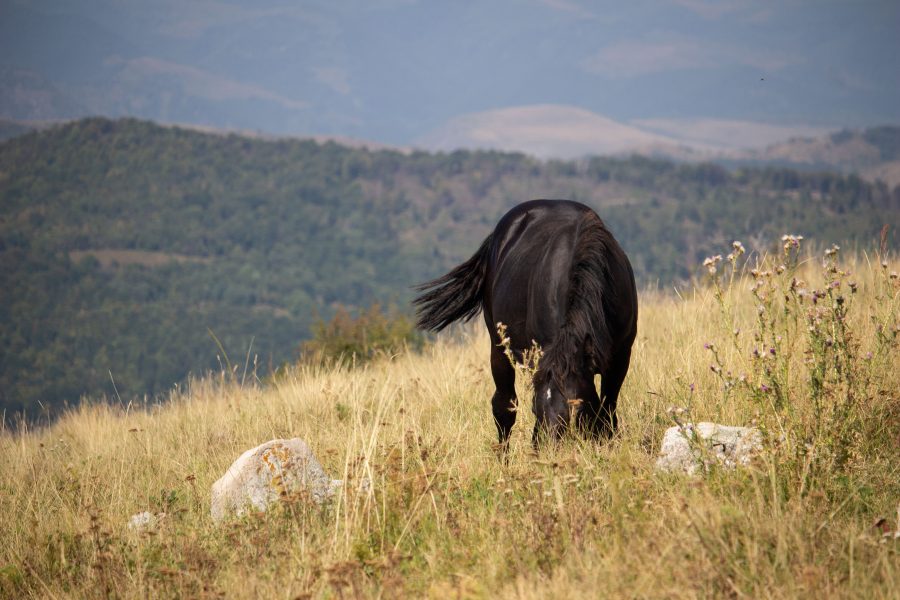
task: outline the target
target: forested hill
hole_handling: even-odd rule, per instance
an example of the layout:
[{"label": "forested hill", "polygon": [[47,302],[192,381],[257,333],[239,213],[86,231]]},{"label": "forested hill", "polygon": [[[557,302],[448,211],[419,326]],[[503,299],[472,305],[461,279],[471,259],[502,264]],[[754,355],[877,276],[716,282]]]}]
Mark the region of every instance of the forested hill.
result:
[{"label": "forested hill", "polygon": [[756,249],[767,249],[783,232],[798,233],[820,242],[873,244],[884,223],[896,227],[900,218],[900,192],[850,176],[771,169],[729,172],[720,167],[683,165],[637,158],[544,163],[523,155],[486,152],[435,154],[364,150],[300,140],[274,141],[201,133],[131,120],[89,119],[13,138],[0,145],[0,409],[15,410],[76,400],[83,394],[130,397],[163,392],[188,374],[220,367],[220,342],[234,364],[258,354],[261,371],[291,359],[316,315],[327,318],[338,303],[357,308],[381,300],[406,308],[412,284],[437,275],[471,254],[502,213],[520,201],[542,197],[576,199],[595,207],[627,250],[640,280],[667,283],[690,278],[705,255],[723,251],[735,238]]}]

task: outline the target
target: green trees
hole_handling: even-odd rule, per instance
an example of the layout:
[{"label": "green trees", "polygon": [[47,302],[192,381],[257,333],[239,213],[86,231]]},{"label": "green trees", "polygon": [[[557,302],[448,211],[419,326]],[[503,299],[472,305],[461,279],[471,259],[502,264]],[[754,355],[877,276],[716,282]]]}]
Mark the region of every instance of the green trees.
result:
[{"label": "green trees", "polygon": [[642,158],[592,158],[581,161],[544,163],[520,154],[460,151],[449,154],[376,152],[304,140],[275,141],[206,134],[131,120],[89,119],[0,143],[0,391],[0,411],[77,401],[82,394],[115,396],[110,373],[122,398],[161,393],[188,374],[221,368],[211,330],[232,357],[254,353],[263,369],[295,358],[302,340],[310,338],[315,314],[328,323],[341,305],[354,315],[376,303],[406,306],[412,285],[441,273],[469,256],[507,208],[527,199],[571,197],[595,207],[628,252],[640,280],[667,283],[691,279],[699,259],[733,239],[756,240],[760,250],[787,230],[826,242],[874,241],[883,224],[898,225],[900,192],[850,176],[771,169],[730,172],[712,165],[682,165]]}]

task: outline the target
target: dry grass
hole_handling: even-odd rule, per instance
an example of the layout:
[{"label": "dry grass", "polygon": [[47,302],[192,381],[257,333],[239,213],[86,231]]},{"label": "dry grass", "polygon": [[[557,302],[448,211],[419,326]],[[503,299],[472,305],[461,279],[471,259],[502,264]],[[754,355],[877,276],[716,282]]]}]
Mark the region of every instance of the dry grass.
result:
[{"label": "dry grass", "polygon": [[[439,341],[422,354],[405,354],[357,369],[304,367],[268,382],[243,385],[224,375],[197,381],[162,405],[127,408],[85,404],[50,427],[33,432],[0,434],[0,597],[395,597],[399,596],[535,598],[608,597],[900,597],[900,541],[881,534],[896,530],[900,500],[900,380],[896,333],[900,289],[887,268],[860,259],[842,279],[859,285],[849,304],[849,340],[844,354],[825,354],[826,363],[853,372],[849,384],[832,368],[815,399],[809,389],[816,358],[801,310],[798,329],[775,294],[770,309],[786,337],[769,363],[752,358],[758,301],[747,290],[754,278],[746,269],[718,298],[712,286],[678,297],[645,291],[632,368],[620,399],[621,435],[601,447],[572,438],[535,456],[530,447],[531,412],[524,403],[512,437],[510,464],[501,466],[494,453],[487,337],[478,327]],[[370,492],[347,485],[335,501],[320,508],[300,497],[288,499],[273,511],[216,526],[209,517],[209,487],[242,451],[272,438],[296,436],[306,439],[332,477],[372,479]],[[767,433],[767,451],[752,468],[738,472],[713,471],[694,479],[654,472],[655,453],[665,428],[671,425],[669,406],[685,407],[693,419],[736,424],[758,423]],[[128,516],[144,510],[166,513],[157,531],[139,534],[127,531]],[[778,409],[760,387],[783,375],[785,405]],[[821,270],[810,261],[798,273],[823,287]],[[849,396],[854,401],[848,412],[833,412]],[[773,286],[789,282],[772,274]]]}]

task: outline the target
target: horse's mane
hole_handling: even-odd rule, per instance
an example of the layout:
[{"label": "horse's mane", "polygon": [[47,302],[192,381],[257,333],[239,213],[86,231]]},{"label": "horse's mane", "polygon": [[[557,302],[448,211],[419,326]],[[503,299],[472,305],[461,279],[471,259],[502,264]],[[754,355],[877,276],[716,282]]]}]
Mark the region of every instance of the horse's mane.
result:
[{"label": "horse's mane", "polygon": [[611,285],[609,270],[610,248],[615,242],[599,217],[593,211],[585,211],[577,230],[569,279],[570,283],[564,322],[553,342],[545,350],[534,379],[537,385],[543,385],[551,379],[562,389],[569,376],[588,369],[593,372],[604,372],[610,359],[612,340],[607,324],[606,306],[614,306],[615,285]]}]

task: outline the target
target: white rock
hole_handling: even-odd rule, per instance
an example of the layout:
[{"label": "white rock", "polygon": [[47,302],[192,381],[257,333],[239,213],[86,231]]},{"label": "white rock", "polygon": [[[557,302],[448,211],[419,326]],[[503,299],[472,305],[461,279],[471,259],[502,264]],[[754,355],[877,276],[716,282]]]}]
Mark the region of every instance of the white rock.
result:
[{"label": "white rock", "polygon": [[138,533],[150,530],[155,529],[158,524],[160,517],[164,516],[164,513],[159,516],[147,511],[144,511],[131,516],[128,523],[128,529]]},{"label": "white rock", "polygon": [[706,422],[695,424],[689,423],[667,429],[664,435],[656,468],[665,471],[681,471],[690,475],[696,474],[697,470],[715,463],[725,468],[748,465],[754,454],[762,448],[762,438],[758,429],[738,426],[728,426]]},{"label": "white rock", "polygon": [[213,484],[211,492],[211,516],[216,522],[231,514],[241,516],[250,508],[264,512],[270,504],[278,500],[282,495],[306,490],[315,502],[321,503],[330,498],[341,484],[341,480],[333,480],[328,477],[307,444],[298,437],[288,440],[280,439],[272,440],[245,452],[236,460],[222,477]]}]

